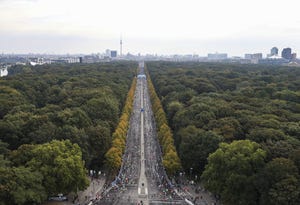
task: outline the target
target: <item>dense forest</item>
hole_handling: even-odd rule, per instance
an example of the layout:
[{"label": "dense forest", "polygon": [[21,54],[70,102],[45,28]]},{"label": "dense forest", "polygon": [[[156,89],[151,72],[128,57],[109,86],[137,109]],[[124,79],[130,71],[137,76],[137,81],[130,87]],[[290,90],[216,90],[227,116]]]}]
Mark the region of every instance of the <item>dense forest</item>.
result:
[{"label": "dense forest", "polygon": [[[119,122],[120,115],[125,103],[126,97],[136,73],[137,64],[133,62],[115,62],[115,63],[48,65],[31,67],[27,66],[17,66],[11,69],[8,77],[0,78],[0,169],[1,175],[0,200],[9,204],[31,204],[42,201],[49,194],[65,193],[82,189],[87,185],[85,169],[103,169],[105,154],[112,145],[112,134]],[[76,170],[83,171],[79,173],[70,170]],[[27,191],[20,189],[27,187]]]},{"label": "dense forest", "polygon": [[174,134],[175,144],[184,170],[193,177],[199,176],[207,189],[219,196],[224,204],[291,204],[299,204],[300,194],[300,97],[300,68],[252,65],[197,63],[148,62],[147,67],[155,88],[166,112],[168,120]]},{"label": "dense forest", "polygon": [[122,158],[125,151],[127,134],[129,127],[130,122],[130,118],[132,111],[135,92],[137,81],[135,77],[128,93],[124,108],[117,127],[112,135],[112,145],[105,155],[105,161],[107,166],[110,170],[112,175],[116,175],[120,168],[121,168],[122,162]]},{"label": "dense forest", "polygon": [[161,147],[162,153],[162,162],[164,167],[166,171],[169,176],[173,176],[182,168],[181,165],[180,159],[179,159],[177,151],[174,145],[174,139],[170,128],[167,121],[166,114],[163,109],[161,102],[156,92],[150,77],[149,73],[147,73],[147,82],[149,90],[150,98],[156,124],[157,135],[159,143]]}]

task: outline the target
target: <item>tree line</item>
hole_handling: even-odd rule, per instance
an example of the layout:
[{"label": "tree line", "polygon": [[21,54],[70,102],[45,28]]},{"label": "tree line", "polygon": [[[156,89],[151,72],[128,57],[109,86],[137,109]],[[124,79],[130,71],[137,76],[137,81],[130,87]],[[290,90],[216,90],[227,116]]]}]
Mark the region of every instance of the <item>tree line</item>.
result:
[{"label": "tree line", "polygon": [[128,129],[129,128],[130,118],[132,112],[134,97],[137,81],[136,76],[133,80],[131,87],[127,95],[127,97],[124,108],[117,127],[112,136],[112,145],[105,155],[107,168],[108,167],[113,173],[115,173],[120,169],[122,162],[122,157],[124,153],[126,145],[126,141]]},{"label": "tree line", "polygon": [[25,144],[20,146],[17,150],[9,151],[7,148],[8,144],[3,142],[0,144],[1,148],[0,157],[0,205],[15,205],[38,204],[43,202],[50,196],[60,193],[66,194],[72,192],[76,192],[80,190],[84,190],[89,184],[87,177],[81,150],[77,144],[73,144],[68,140],[54,140],[50,142],[42,144]]},{"label": "tree line", "polygon": [[166,113],[167,119],[174,134],[174,140],[183,168],[187,173],[191,173],[193,178],[198,174],[207,189],[219,196],[224,204],[299,204],[300,182],[299,174],[300,166],[300,68],[274,66],[204,63],[192,63],[148,62],[148,69],[154,85]]},{"label": "tree line", "polygon": [[0,203],[11,204],[30,204],[39,203],[51,194],[66,193],[84,189],[87,185],[86,168],[96,170],[103,169],[105,158],[105,154],[112,145],[112,132],[116,129],[122,109],[125,105],[125,100],[133,78],[135,77],[137,64],[133,62],[111,62],[113,63],[44,65],[35,67],[25,66],[16,66],[10,70],[10,75],[0,79],[0,193]]},{"label": "tree line", "polygon": [[152,108],[154,114],[156,125],[158,135],[158,139],[162,150],[162,157],[163,161],[162,162],[164,167],[169,175],[173,175],[178,171],[181,169],[181,163],[174,145],[174,141],[172,132],[168,124],[165,112],[164,111],[161,103],[160,100],[157,95],[154,87],[151,80],[149,73],[147,71],[147,80]]}]

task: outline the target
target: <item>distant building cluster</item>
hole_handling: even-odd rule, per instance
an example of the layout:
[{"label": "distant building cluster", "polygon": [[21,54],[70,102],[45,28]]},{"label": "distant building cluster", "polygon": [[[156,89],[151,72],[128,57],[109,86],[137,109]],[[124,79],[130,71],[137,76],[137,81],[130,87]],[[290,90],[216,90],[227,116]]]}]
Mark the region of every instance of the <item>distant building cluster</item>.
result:
[{"label": "distant building cluster", "polygon": [[293,53],[291,48],[283,48],[281,53],[277,47],[272,47],[269,54],[264,58],[262,53],[248,53],[243,56],[245,57],[228,57],[228,53],[209,53],[206,57],[202,57],[196,54],[177,55],[165,55],[149,54],[143,55],[139,54],[135,55],[128,53],[124,55],[122,53],[122,39],[120,42],[120,54],[119,56],[117,50],[113,50],[107,49],[104,53],[100,53],[88,55],[60,55],[38,54],[0,54],[0,77],[7,75],[7,69],[12,65],[29,65],[33,66],[37,65],[61,63],[88,63],[107,62],[117,60],[147,61],[171,61],[180,62],[185,61],[208,62],[236,63],[245,64],[260,64],[283,65],[300,66],[300,61],[297,57],[297,53]]},{"label": "distant building cluster", "polygon": [[278,51],[279,51],[277,47],[273,47],[271,50],[270,56],[277,56],[278,55]]},{"label": "distant building cluster", "polygon": [[228,58],[228,55],[225,53],[216,53],[214,54],[208,54],[208,60],[223,60]]},{"label": "distant building cluster", "polygon": [[209,53],[207,56],[207,58],[203,58],[198,61],[212,62],[227,62],[232,63],[253,64],[261,64],[282,65],[296,65],[300,66],[300,62],[297,58],[297,54],[292,52],[292,48],[283,48],[281,53],[280,53],[278,48],[276,47],[272,47],[269,54],[268,53],[266,58],[263,57],[263,53],[248,53],[244,55],[244,58],[238,57],[232,57],[228,58],[228,55],[225,53],[217,53],[213,54]]},{"label": "distant building cluster", "polygon": [[296,53],[292,53],[292,49],[290,48],[283,48],[282,52],[281,53],[281,57],[279,54],[279,49],[276,47],[272,47],[270,51],[270,54],[267,55],[267,58],[263,59],[260,60],[259,63],[264,64],[282,65],[283,64],[297,64],[297,55]]},{"label": "distant building cluster", "polygon": [[263,54],[261,53],[255,53],[253,54],[245,54],[244,58],[247,60],[251,61],[249,62],[254,64],[258,63],[259,60],[263,58]]},{"label": "distant building cluster", "polygon": [[21,55],[15,54],[0,54],[0,66],[11,65],[29,65],[33,66],[47,64],[54,64],[59,63],[59,64],[63,63],[67,64],[74,63],[88,63],[107,62],[112,60],[121,59],[118,55],[116,50],[109,50],[107,49],[105,53],[101,54],[81,55],[82,54],[76,55],[60,55],[38,54],[19,54]]},{"label": "distant building cluster", "polygon": [[[297,56],[297,54],[296,53],[292,53],[292,49],[290,48],[284,48],[281,53],[281,57],[288,60],[296,60]],[[277,47],[273,47],[271,50],[270,54],[267,55],[268,58],[277,57],[279,57],[279,49]]]}]

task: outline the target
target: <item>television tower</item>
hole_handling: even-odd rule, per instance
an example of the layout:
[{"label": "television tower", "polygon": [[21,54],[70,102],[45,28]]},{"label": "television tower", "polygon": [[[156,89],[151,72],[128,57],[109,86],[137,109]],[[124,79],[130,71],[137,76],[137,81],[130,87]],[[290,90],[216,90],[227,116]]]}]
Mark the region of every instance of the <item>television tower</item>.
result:
[{"label": "television tower", "polygon": [[120,36],[120,56],[122,56],[122,43],[123,45],[122,40],[122,36]]}]

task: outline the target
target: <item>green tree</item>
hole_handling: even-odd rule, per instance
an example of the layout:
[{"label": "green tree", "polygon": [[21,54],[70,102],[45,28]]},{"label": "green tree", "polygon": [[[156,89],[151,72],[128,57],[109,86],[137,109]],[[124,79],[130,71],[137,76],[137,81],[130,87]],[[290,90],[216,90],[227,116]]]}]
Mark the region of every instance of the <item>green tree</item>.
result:
[{"label": "green tree", "polygon": [[281,157],[288,158],[296,149],[296,148],[300,146],[299,143],[300,143],[299,141],[292,138],[283,140],[275,141],[269,141],[265,143],[261,143],[262,148],[267,152],[268,161],[269,160],[271,160],[275,158],[279,158]]},{"label": "green tree", "polygon": [[257,127],[253,129],[252,129],[248,135],[247,134],[246,138],[259,143],[261,142],[272,141],[277,141],[282,140],[285,138],[285,134],[280,130],[278,130],[271,128],[261,128]]},{"label": "green tree", "polygon": [[223,137],[225,141],[230,142],[233,140],[241,139],[242,137],[242,128],[240,124],[237,120],[232,117],[226,117],[228,118],[223,118],[216,120],[212,120],[208,123],[207,128],[215,132]]},{"label": "green tree", "polygon": [[39,145],[36,145],[32,151],[33,155],[32,159],[25,164],[33,170],[39,171],[43,177],[43,185],[49,195],[60,193],[68,193],[74,191],[83,190],[88,186],[88,181],[86,175],[86,171],[84,167],[84,163],[82,160],[82,154],[80,148],[77,144],[73,144],[68,140],[63,141],[53,140],[51,142]]},{"label": "green tree", "polygon": [[56,121],[57,121],[58,125],[62,126],[63,125],[68,125],[75,126],[78,128],[82,128],[90,126],[92,124],[90,119],[87,115],[82,109],[78,108],[70,109],[68,108],[58,113]]},{"label": "green tree", "polygon": [[[47,65],[32,67],[23,67],[17,66],[15,75],[0,80],[0,137],[2,141],[9,144],[8,148],[15,151],[20,145],[27,144],[39,144],[48,142],[54,139],[60,140],[64,139],[68,139],[73,143],[77,143],[81,148],[86,167],[95,169],[99,169],[103,164],[104,153],[108,150],[112,142],[111,133],[116,127],[120,113],[120,108],[124,106],[127,108],[125,112],[129,115],[128,108],[132,107],[132,101],[125,104],[126,93],[136,73],[136,62],[110,62],[85,65],[76,64],[64,65]],[[134,89],[131,89],[130,93],[131,99],[133,99]],[[122,130],[128,126],[123,124]]]},{"label": "green tree", "polygon": [[167,106],[167,110],[166,108],[168,118],[169,120],[173,119],[173,118],[176,113],[177,112],[183,108],[183,107],[182,103],[181,103],[177,101],[174,101],[170,102]]},{"label": "green tree", "polygon": [[10,154],[10,159],[14,166],[25,166],[27,162],[31,160],[34,156],[33,149],[37,146],[28,144],[22,144],[17,150],[13,150]]},{"label": "green tree", "polygon": [[84,109],[89,116],[93,121],[101,120],[105,120],[109,122],[111,126],[111,128],[114,128],[118,119],[119,107],[119,105],[116,99],[112,97],[106,97],[104,98],[94,98],[86,102]]},{"label": "green tree", "polygon": [[163,165],[165,168],[168,174],[172,175],[181,169],[181,163],[176,150],[174,143],[173,135],[169,126],[168,125],[166,115],[164,111],[161,103],[155,91],[155,89],[150,78],[149,73],[148,74],[147,81],[149,89],[150,97],[156,123],[158,135],[158,139],[160,144],[162,148],[163,160]]},{"label": "green tree", "polygon": [[105,155],[107,167],[108,166],[115,174],[121,166],[122,160],[122,154],[120,149],[118,148],[113,147],[108,150],[108,151]]},{"label": "green tree", "polygon": [[123,107],[123,112],[120,118],[119,123],[115,131],[112,136],[113,139],[111,148],[106,152],[105,157],[106,161],[105,162],[108,167],[113,173],[114,174],[116,174],[122,163],[122,154],[124,153],[126,144],[126,138],[127,132],[129,125],[130,116],[132,111],[132,106],[134,98],[134,94],[136,86],[137,79],[135,78],[134,78],[130,89],[127,95],[127,97],[124,108]]},{"label": "green tree", "polygon": [[42,185],[43,177],[41,173],[37,171],[33,171],[32,169],[23,167],[0,167],[0,205],[17,205],[34,204],[43,202],[47,197],[46,191]]},{"label": "green tree", "polygon": [[3,142],[0,138],[0,155],[4,155],[4,156],[8,154],[9,152],[8,145],[10,144]]},{"label": "green tree", "polygon": [[178,134],[181,139],[181,143],[179,147],[179,152],[183,167],[185,170],[189,170],[191,167],[196,173],[200,173],[203,171],[204,167],[207,163],[207,159],[210,153],[212,153],[218,148],[220,141],[221,143],[222,138],[213,132],[209,131],[205,131],[194,126],[188,126],[188,127],[181,129]]},{"label": "green tree", "polygon": [[267,163],[260,176],[259,184],[259,188],[262,195],[261,200],[261,204],[288,205],[295,205],[300,203],[300,187],[299,176],[297,168],[291,160],[284,158],[276,158],[271,161]]},{"label": "green tree", "polygon": [[95,170],[97,170],[103,165],[105,157],[105,153],[107,152],[110,147],[110,143],[111,133],[109,128],[105,126],[97,125],[96,127],[92,126],[86,129],[86,134],[88,135],[89,147],[89,151],[91,154],[91,168]]},{"label": "green tree", "polygon": [[172,148],[168,150],[164,156],[163,161],[163,166],[164,166],[166,170],[169,175],[174,175],[177,171],[181,169],[181,163],[176,151]]},{"label": "green tree", "polygon": [[12,87],[2,86],[0,84],[0,119],[4,117],[14,106],[20,105],[23,103],[25,103],[25,99],[20,92],[15,89],[11,88]]},{"label": "green tree", "polygon": [[230,144],[225,143],[221,143],[219,149],[218,149],[208,157],[208,162],[202,175],[205,187],[212,192],[221,196],[221,200],[226,204],[248,205],[253,204],[258,204],[259,194],[254,183],[257,177],[257,173],[262,169],[265,164],[266,153],[260,147],[257,143],[246,140],[242,140],[238,141],[235,141]]}]

